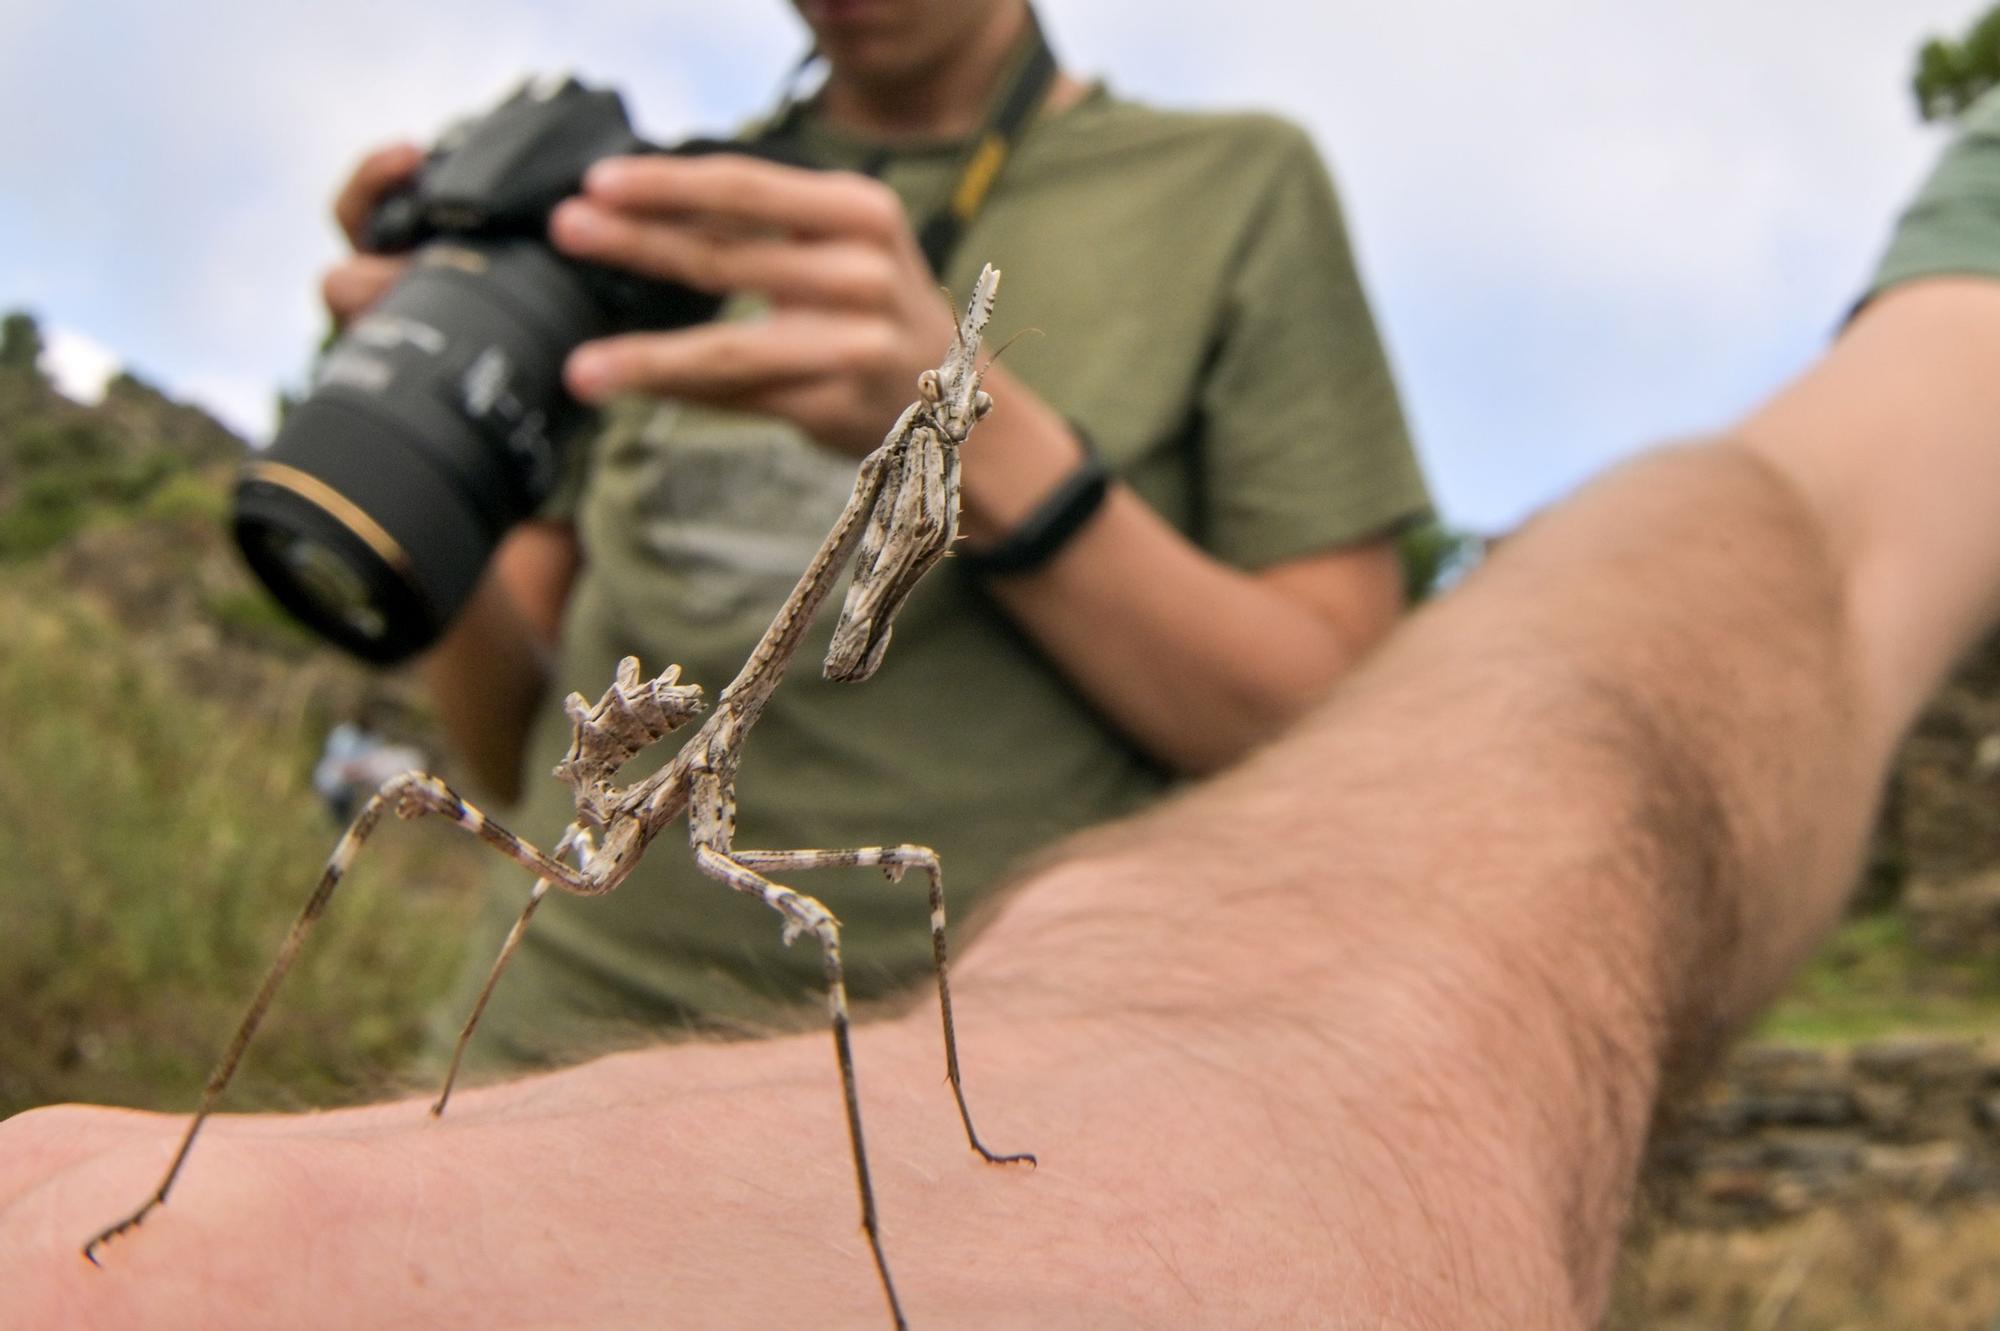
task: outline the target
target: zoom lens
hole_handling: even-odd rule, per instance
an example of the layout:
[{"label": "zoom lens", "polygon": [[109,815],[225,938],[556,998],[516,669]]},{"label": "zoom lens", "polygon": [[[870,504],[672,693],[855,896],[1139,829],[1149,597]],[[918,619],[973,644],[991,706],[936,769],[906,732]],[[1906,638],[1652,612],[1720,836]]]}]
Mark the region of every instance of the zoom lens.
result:
[{"label": "zoom lens", "polygon": [[250,566],[291,613],[338,645],[374,663],[399,662],[436,641],[468,599],[500,536],[548,497],[561,471],[560,445],[581,411],[561,386],[561,367],[569,349],[604,329],[605,316],[573,265],[533,240],[434,243],[417,252],[411,273],[327,352],[311,395],[291,410],[273,444],[245,468],[236,493],[235,536]]}]

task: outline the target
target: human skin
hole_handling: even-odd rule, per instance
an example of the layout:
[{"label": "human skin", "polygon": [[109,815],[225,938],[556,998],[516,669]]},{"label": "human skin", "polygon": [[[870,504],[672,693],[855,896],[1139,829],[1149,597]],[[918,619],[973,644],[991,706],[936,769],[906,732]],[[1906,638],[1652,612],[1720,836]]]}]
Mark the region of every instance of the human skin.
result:
[{"label": "human skin", "polygon": [[[1227,774],[1126,824],[1094,833],[1021,883],[957,972],[962,1041],[975,1112],[995,1145],[1040,1153],[1034,1172],[984,1167],[956,1142],[931,1013],[920,1004],[862,1029],[856,1048],[888,1252],[914,1325],[1579,1328],[1600,1314],[1641,1147],[1657,1102],[1763,1002],[1839,911],[1894,742],[1951,660],[2000,609],[2000,386],[2000,285],[1962,280],[1918,283],[1874,302],[1821,365],[1723,441],[1663,452],[1618,471],[1531,524],[1463,587],[1418,617],[1304,724]],[[181,1124],[173,1118],[74,1108],[33,1112],[0,1127],[0,1317],[7,1325],[880,1326],[887,1321],[860,1236],[824,1039],[646,1050],[472,1096],[440,1125],[409,1104],[298,1119],[220,1120],[170,1203],[89,1268],[75,1247],[149,1187]]]},{"label": "human skin", "polygon": [[[860,175],[799,170],[727,155],[697,159],[651,156],[603,161],[551,218],[550,241],[565,253],[718,292],[754,292],[771,303],[770,317],[606,338],[579,346],[565,367],[568,387],[584,401],[637,392],[778,416],[827,447],[859,458],[876,446],[950,343],[955,320],[893,191]],[[1403,610],[1402,574],[1393,539],[1378,535],[1248,572],[1214,560],[1129,490],[1116,484],[1090,524],[1045,568],[988,582],[992,597],[1110,722],[1163,765],[1192,775],[1217,770],[1300,714],[1390,631]],[[823,113],[845,129],[892,139],[965,133],[979,124],[1028,16],[1023,0],[977,0],[944,6],[922,0],[801,1],[797,8],[829,60]],[[547,680],[548,653],[584,552],[567,524],[532,522],[515,529],[466,609],[421,665],[455,749],[481,788],[509,801],[519,794],[521,746]],[[995,545],[1027,517],[1083,462],[1082,446],[1060,414],[1000,364],[985,383],[998,407],[963,455],[961,532],[971,549]],[[377,197],[416,168],[421,154],[405,143],[369,153],[339,192],[334,214],[354,244]],[[365,310],[399,274],[401,260],[357,254],[328,272],[322,294],[338,322]],[[1059,113],[1084,94],[1081,82],[1059,73],[1046,108]]]}]

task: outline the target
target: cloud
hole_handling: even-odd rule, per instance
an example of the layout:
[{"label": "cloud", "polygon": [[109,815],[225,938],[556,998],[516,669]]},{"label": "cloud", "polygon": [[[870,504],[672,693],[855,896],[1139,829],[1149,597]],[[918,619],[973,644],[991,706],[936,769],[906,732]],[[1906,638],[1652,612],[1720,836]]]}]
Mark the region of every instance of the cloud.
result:
[{"label": "cloud", "polygon": [[37,365],[64,396],[81,403],[96,404],[102,400],[108,383],[123,368],[117,354],[108,347],[85,334],[59,327],[43,331],[43,349]]}]

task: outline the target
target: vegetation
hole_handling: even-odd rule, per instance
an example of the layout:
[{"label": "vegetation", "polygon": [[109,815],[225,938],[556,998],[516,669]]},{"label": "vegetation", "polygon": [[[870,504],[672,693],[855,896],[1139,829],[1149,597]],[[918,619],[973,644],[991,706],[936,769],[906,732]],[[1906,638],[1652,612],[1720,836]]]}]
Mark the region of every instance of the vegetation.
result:
[{"label": "vegetation", "polygon": [[1918,944],[1905,913],[1887,909],[1850,918],[1821,949],[1759,1026],[1758,1034],[1766,1038],[1818,1044],[1859,1042],[1907,1033],[1976,1037],[2000,1032],[2000,974],[1991,957],[1974,952],[1959,956],[1943,956]]},{"label": "vegetation", "polygon": [[[275,688],[245,713],[224,699],[190,696],[128,632],[45,577],[9,579],[0,589],[0,622],[7,623],[11,649],[0,660],[0,709],[10,741],[0,772],[0,857],[12,886],[0,895],[0,1037],[0,1114],[49,1100],[77,1099],[175,1107],[191,1104],[230,1028],[308,890],[336,830],[308,786],[319,707],[305,688]],[[446,981],[469,901],[464,872],[444,872],[442,842],[395,828],[356,873],[275,1010],[237,1102],[304,1106],[373,1091],[415,1044],[424,1010]]]},{"label": "vegetation", "polygon": [[6,315],[0,322],[0,368],[17,372],[34,372],[43,348],[38,325],[31,314],[17,311]]},{"label": "vegetation", "polygon": [[[40,345],[32,320],[12,315],[0,326],[0,733],[0,1012],[0,1116],[36,1104],[77,1099],[168,1108],[189,1106],[339,831],[309,787],[309,773],[330,722],[399,687],[319,650],[239,568],[221,533],[229,483],[244,446],[211,421],[126,375],[113,382],[102,405],[87,409],[56,395],[21,348]],[[436,829],[389,827],[377,837],[288,983],[246,1068],[233,1104],[303,1106],[368,1096],[390,1083],[419,1041],[426,1012],[452,972],[483,861]]]},{"label": "vegetation", "polygon": [[1448,589],[1483,558],[1487,540],[1473,532],[1432,517],[1409,527],[1398,538],[1399,553],[1403,569],[1406,596],[1414,604]]},{"label": "vegetation", "polygon": [[1831,1208],[1759,1229],[1724,1231],[1641,1229],[1626,1251],[1606,1331],[1870,1331],[1908,1328],[1926,1331],[1991,1331],[2000,1302],[2000,1268],[1993,1259],[2000,1246],[2000,1206],[1973,1204],[1925,1207],[1896,1203]]},{"label": "vegetation", "polygon": [[1935,38],[1920,48],[1912,87],[1923,119],[1929,120],[1952,119],[1964,113],[2000,80],[2000,6],[1980,17],[1959,41]]}]

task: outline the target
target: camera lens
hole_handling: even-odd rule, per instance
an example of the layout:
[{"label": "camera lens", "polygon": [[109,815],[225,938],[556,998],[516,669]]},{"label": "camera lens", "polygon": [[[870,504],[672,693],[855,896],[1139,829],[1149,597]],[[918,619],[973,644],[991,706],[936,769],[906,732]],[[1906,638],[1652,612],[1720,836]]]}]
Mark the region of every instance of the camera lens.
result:
[{"label": "camera lens", "polygon": [[334,618],[346,631],[372,642],[386,638],[389,620],[380,607],[380,599],[357,575],[353,565],[336,554],[334,550],[298,533],[279,533],[277,529],[265,528],[266,535],[279,538],[272,544],[271,555],[283,563],[291,577],[324,614]]},{"label": "camera lens", "polygon": [[436,641],[469,597],[499,537],[549,495],[562,468],[558,447],[580,413],[559,382],[567,350],[602,331],[607,317],[575,267],[534,240],[433,243],[417,253],[411,272],[329,350],[311,395],[291,410],[273,444],[245,468],[236,493],[235,534],[246,559],[282,605],[316,631],[355,654],[381,664],[402,660]]},{"label": "camera lens", "polygon": [[618,94],[565,81],[533,83],[440,143],[408,191],[384,200],[369,223],[371,235],[389,249],[435,238],[414,252],[411,270],[327,351],[311,394],[291,410],[273,444],[245,468],[237,490],[233,530],[245,558],[283,606],[324,637],[373,663],[398,662],[436,641],[466,602],[500,537],[548,498],[563,471],[561,449],[584,415],[561,385],[562,365],[575,345],[618,329],[686,327],[715,317],[721,301],[714,293],[562,258],[546,242],[547,216],[595,160],[625,153],[739,151],[742,147],[702,139],[662,150],[635,137]]},{"label": "camera lens", "polygon": [[272,567],[283,584],[294,587],[304,602],[304,613],[315,621],[367,644],[382,643],[389,635],[390,622],[381,607],[385,596],[364,579],[354,559],[300,531],[267,524],[254,524],[248,540],[256,546],[259,565]]}]

